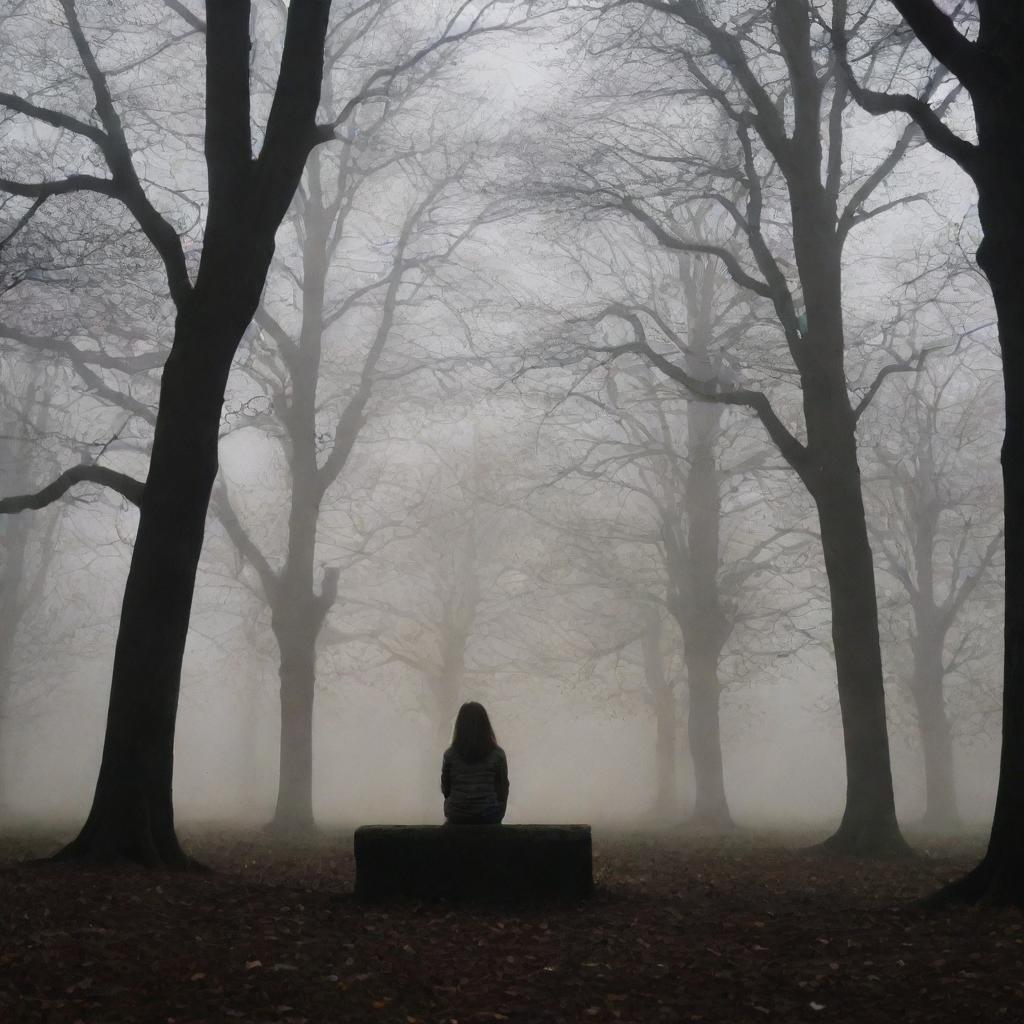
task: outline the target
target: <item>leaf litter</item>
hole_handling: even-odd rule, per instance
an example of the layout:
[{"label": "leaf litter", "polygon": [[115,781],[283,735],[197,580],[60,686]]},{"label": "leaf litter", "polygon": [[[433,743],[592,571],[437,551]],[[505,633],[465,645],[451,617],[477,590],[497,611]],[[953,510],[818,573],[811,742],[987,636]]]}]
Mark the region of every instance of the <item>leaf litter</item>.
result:
[{"label": "leaf litter", "polygon": [[1024,1023],[1024,916],[1014,910],[922,909],[916,901],[975,862],[979,850],[962,844],[934,844],[931,855],[894,863],[830,858],[797,847],[799,837],[700,837],[681,831],[595,835],[595,897],[577,906],[487,907],[424,902],[389,906],[360,906],[351,896],[354,873],[350,833],[331,833],[305,844],[281,844],[259,834],[205,830],[185,835],[190,852],[216,870],[188,875],[20,864],[54,847],[39,839],[0,838],[0,842],[0,1020],[30,1024],[241,1021],[263,1024],[350,1021],[438,1024],[578,1022],[847,1022],[851,1024],[957,1021]]}]

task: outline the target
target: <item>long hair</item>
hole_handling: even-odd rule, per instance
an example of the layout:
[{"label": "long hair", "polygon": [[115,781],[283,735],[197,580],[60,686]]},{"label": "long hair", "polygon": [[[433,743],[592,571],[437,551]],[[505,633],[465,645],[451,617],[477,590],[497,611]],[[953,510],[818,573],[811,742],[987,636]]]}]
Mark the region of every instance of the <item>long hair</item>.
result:
[{"label": "long hair", "polygon": [[463,761],[473,763],[480,761],[496,748],[497,742],[486,710],[479,702],[471,701],[463,704],[458,711],[453,731],[451,746]]}]

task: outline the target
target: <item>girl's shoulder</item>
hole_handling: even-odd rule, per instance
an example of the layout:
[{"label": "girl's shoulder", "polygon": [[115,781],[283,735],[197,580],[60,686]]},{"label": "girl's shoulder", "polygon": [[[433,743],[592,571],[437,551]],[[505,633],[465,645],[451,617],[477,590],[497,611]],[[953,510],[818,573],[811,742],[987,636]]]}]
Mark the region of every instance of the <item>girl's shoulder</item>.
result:
[{"label": "girl's shoulder", "polygon": [[500,745],[496,745],[491,754],[492,758],[503,761],[507,760],[504,749]]}]

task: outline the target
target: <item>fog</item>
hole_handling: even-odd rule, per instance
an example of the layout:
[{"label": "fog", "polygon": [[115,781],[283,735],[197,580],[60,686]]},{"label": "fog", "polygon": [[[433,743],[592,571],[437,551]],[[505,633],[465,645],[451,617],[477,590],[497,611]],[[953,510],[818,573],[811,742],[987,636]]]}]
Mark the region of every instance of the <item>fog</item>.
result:
[{"label": "fog", "polygon": [[[528,702],[467,688],[465,698],[484,700],[510,762],[509,823],[583,821],[610,828],[672,827],[681,824],[693,793],[685,762],[680,767],[680,813],[666,820],[651,817],[655,770],[652,753],[654,726],[643,706],[610,711],[587,707],[552,687]],[[315,804],[318,821],[327,827],[384,822],[430,823],[440,820],[439,764],[442,748],[419,720],[399,705],[400,696],[326,681],[317,697]],[[834,699],[828,676],[783,682],[785,690],[749,695],[742,713],[726,714],[724,747],[731,805],[739,822],[749,828],[793,828],[810,833],[834,824],[845,788],[838,712],[820,706]],[[260,825],[271,817],[276,790],[277,698],[274,692],[275,666],[256,667],[222,689],[186,682],[176,748],[175,803],[184,822]],[[35,826],[72,823],[88,806],[101,751],[107,670],[100,663],[68,695],[76,710],[47,709],[24,721],[7,749],[16,768],[5,800],[5,821]],[[965,828],[979,829],[990,821],[999,759],[994,739],[962,745],[957,751],[958,795]],[[924,805],[922,756],[910,737],[895,736],[893,755],[898,813],[909,823],[920,818]],[[426,778],[432,793],[426,798],[421,777],[430,754],[438,768]],[[386,739],[390,753],[382,760],[379,749]]]},{"label": "fog", "polygon": [[[895,115],[873,118],[848,97],[823,119],[817,165],[834,201],[829,250],[810,260],[795,169],[777,159],[769,120],[737,80],[687,29],[630,9],[600,15],[599,5],[398,3],[337,5],[318,120],[330,122],[352,97],[362,97],[310,155],[223,391],[218,460],[188,628],[174,738],[173,802],[178,823],[276,823],[283,829],[444,820],[438,773],[460,703],[482,701],[509,762],[508,822],[587,822],[611,828],[748,827],[831,833],[843,817],[849,788],[837,664],[849,723],[859,714],[888,743],[897,817],[903,826],[976,831],[991,821],[998,774],[1003,579],[999,463],[1003,408],[993,307],[972,255],[980,237],[974,193],[961,173]],[[147,478],[164,362],[182,318],[163,259],[118,197],[61,188],[40,205],[20,183],[107,172],[82,125],[103,121],[58,4],[11,3],[0,14],[1,87],[83,120],[69,125],[0,99],[0,497],[32,495],[78,464]],[[140,509],[94,474],[39,507],[0,516],[0,816],[4,825],[78,826],[90,811],[103,752],[115,646]],[[195,282],[213,230],[203,139],[202,35],[169,4],[130,3],[116,26],[106,5],[80,0],[77,11],[113,88],[142,189],[179,239],[183,272]],[[780,134],[797,139],[794,94],[766,11],[722,2],[715,18],[757,45],[750,65],[772,95]],[[249,68],[253,151],[264,143],[288,5],[254,4]],[[880,14],[869,23],[878,55],[854,64],[879,89],[896,78],[923,88],[935,66],[907,48]],[[969,104],[944,80],[932,87],[951,126],[970,132]],[[858,703],[878,676],[884,688],[884,721]],[[135,685],[145,690],[154,670],[134,656]],[[831,68],[823,34],[808,59]],[[843,282],[816,279],[834,257]]]}]

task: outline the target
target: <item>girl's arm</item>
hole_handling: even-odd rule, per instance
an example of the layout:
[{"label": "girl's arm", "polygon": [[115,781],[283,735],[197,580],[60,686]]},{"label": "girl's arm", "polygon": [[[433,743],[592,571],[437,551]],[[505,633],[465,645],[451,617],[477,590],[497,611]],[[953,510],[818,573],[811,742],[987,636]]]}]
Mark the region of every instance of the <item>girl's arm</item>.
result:
[{"label": "girl's arm", "polygon": [[502,816],[505,814],[509,790],[509,785],[507,765],[507,761],[503,752],[498,761],[496,772],[495,787],[499,806]]}]

